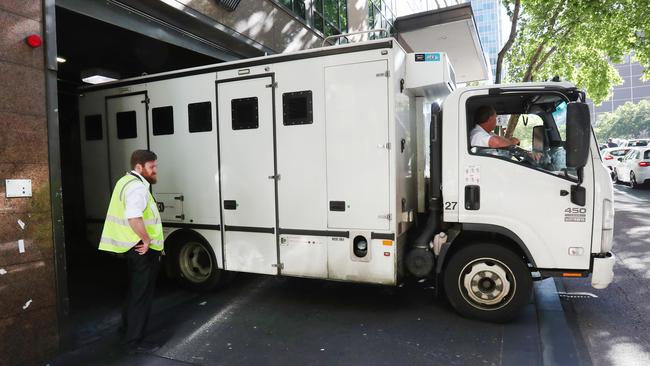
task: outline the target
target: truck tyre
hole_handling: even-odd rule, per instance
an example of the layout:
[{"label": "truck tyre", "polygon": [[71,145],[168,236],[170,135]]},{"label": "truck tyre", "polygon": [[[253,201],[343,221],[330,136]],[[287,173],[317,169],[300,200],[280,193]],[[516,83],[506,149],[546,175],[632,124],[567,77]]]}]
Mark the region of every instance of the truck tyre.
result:
[{"label": "truck tyre", "polygon": [[172,275],[178,280],[181,286],[191,290],[200,291],[209,291],[218,287],[223,281],[224,277],[223,270],[218,267],[216,258],[210,245],[201,237],[197,235],[184,235],[176,239],[170,250],[170,254],[169,263]]},{"label": "truck tyre", "polygon": [[500,245],[492,243],[476,243],[462,248],[451,257],[445,269],[443,281],[446,295],[450,303],[458,313],[466,317],[492,322],[507,322],[516,316],[522,307],[530,301],[532,292],[532,279],[530,271],[523,259],[512,251]]}]

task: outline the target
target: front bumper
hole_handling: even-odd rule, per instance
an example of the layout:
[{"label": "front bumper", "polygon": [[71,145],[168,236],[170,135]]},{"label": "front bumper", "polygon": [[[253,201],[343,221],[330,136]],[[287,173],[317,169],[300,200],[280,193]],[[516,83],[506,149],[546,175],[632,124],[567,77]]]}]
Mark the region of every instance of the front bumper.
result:
[{"label": "front bumper", "polygon": [[593,258],[592,283],[592,287],[599,289],[603,289],[608,287],[613,280],[613,269],[616,258],[614,254],[609,252],[601,256]]}]

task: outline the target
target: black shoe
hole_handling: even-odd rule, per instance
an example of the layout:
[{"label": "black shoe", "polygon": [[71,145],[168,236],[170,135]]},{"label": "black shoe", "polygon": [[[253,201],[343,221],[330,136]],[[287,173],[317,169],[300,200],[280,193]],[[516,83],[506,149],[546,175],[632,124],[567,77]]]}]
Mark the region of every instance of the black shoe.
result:
[{"label": "black shoe", "polygon": [[132,346],[128,346],[127,349],[127,353],[130,354],[138,354],[136,353],[145,354],[149,354],[153,353],[159,349],[160,345],[148,342],[141,342],[137,344]]}]

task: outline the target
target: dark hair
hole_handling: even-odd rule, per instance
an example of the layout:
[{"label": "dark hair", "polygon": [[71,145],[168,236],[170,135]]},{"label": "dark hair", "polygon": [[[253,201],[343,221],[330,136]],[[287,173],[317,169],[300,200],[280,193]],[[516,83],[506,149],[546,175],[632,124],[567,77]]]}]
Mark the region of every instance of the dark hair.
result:
[{"label": "dark hair", "polygon": [[495,109],[491,106],[487,105],[485,105],[478,108],[475,114],[476,124],[480,124],[484,122],[490,117],[496,113]]},{"label": "dark hair", "polygon": [[131,164],[131,168],[134,169],[137,164],[141,164],[143,167],[146,162],[153,161],[157,160],[157,156],[154,152],[147,150],[136,150],[132,153],[130,162]]}]

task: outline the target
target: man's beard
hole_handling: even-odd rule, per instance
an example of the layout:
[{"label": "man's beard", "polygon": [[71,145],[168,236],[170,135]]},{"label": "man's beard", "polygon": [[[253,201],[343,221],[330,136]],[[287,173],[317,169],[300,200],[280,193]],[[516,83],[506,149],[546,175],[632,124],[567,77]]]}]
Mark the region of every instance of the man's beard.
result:
[{"label": "man's beard", "polygon": [[151,184],[156,184],[157,182],[157,177],[152,175],[151,176],[145,175],[142,176]]}]

